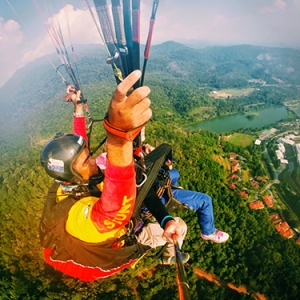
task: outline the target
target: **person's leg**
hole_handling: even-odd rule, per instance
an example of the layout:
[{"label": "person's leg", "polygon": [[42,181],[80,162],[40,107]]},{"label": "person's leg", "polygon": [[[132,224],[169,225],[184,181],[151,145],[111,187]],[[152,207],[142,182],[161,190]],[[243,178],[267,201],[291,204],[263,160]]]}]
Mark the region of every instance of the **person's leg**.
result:
[{"label": "person's leg", "polygon": [[[162,238],[163,232],[163,230],[157,222],[153,223],[150,223],[146,225],[138,236],[137,239],[139,243],[150,246],[151,248],[155,248],[160,246],[164,246],[166,244],[166,240]],[[165,261],[171,262],[171,258],[175,256],[174,244],[169,244],[166,248],[163,254],[164,257],[166,258]],[[180,225],[180,229],[183,237],[184,238],[187,232],[187,226],[184,221],[180,218],[178,217],[174,217],[175,221]],[[183,245],[183,240],[178,240],[178,243],[181,249],[182,243]]]},{"label": "person's leg", "polygon": [[198,222],[200,226],[201,230],[204,235],[209,235],[215,232],[214,219],[213,209],[211,197],[203,193],[186,190],[176,189],[172,189],[173,193],[176,199],[189,207],[189,209],[196,211],[198,218]]},{"label": "person's leg", "polygon": [[198,222],[200,226],[202,232],[201,237],[206,240],[210,240],[217,243],[223,243],[228,240],[229,236],[226,232],[223,232],[215,228],[214,224],[214,220],[213,207],[211,197],[203,193],[186,190],[176,189],[172,189],[175,198],[182,203],[186,205],[191,209],[196,211],[198,218]]},{"label": "person's leg", "polygon": [[171,170],[169,170],[170,180],[171,178],[171,184],[174,186],[178,186],[179,178],[180,178],[180,174],[178,170],[174,168]]}]

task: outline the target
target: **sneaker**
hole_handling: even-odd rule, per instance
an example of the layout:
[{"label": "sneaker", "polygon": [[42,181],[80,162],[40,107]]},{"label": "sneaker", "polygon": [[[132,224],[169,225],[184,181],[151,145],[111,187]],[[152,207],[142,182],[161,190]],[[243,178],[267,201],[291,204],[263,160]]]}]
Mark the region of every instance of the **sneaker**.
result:
[{"label": "sneaker", "polygon": [[[171,257],[163,256],[160,259],[160,264],[167,265],[172,265],[176,263],[176,257],[174,256]],[[182,263],[185,264],[190,259],[190,255],[187,253],[181,253]]]},{"label": "sneaker", "polygon": [[216,232],[210,235],[205,235],[201,234],[202,239],[207,240],[209,240],[216,243],[224,243],[228,240],[229,236],[229,234],[225,232],[220,231],[217,229],[216,228]]}]

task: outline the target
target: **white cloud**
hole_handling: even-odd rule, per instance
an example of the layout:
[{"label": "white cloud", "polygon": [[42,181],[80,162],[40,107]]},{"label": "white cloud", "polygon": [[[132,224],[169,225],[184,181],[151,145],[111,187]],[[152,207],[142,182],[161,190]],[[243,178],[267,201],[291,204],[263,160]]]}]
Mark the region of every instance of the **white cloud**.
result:
[{"label": "white cloud", "polygon": [[[88,8],[84,9],[75,9],[72,5],[68,4],[52,17],[47,20],[47,27],[52,33],[52,26],[60,25],[66,47],[70,46],[70,39],[68,31],[70,31],[71,37],[72,44],[87,44],[96,43],[103,44],[102,40],[94,21]],[[36,59],[46,54],[52,53],[56,50],[53,42],[45,30],[45,36],[39,41],[34,41],[31,49],[25,53],[22,59],[22,63],[25,64]],[[141,9],[142,12],[141,17],[141,43],[145,43],[146,41],[152,6],[142,4]],[[94,16],[99,29],[100,27],[97,14],[94,7],[91,7]]]},{"label": "white cloud", "polygon": [[286,10],[287,6],[288,7],[286,2],[282,0],[273,0],[273,1],[270,5],[262,6],[261,11],[264,15],[264,13],[269,14],[274,14],[279,12],[282,11]]},{"label": "white cloud", "polygon": [[8,20],[8,21],[4,23],[4,21],[1,17],[0,19],[0,36],[1,42],[5,43],[14,44],[19,44],[22,42],[23,36],[22,32],[20,30],[20,26],[16,21],[12,20]]},{"label": "white cloud", "polygon": [[[34,60],[37,58],[47,54],[55,52],[55,47],[59,48],[61,42],[59,39],[59,44],[55,42],[57,34],[53,33],[58,31],[58,23],[61,30],[65,45],[67,48],[71,43],[76,44],[80,44],[101,43],[101,39],[93,20],[88,9],[83,10],[81,9],[76,9],[71,5],[68,4],[52,17],[47,20],[46,26],[49,31],[52,38],[51,39],[45,28],[45,36],[39,41],[34,41],[31,49],[24,54],[22,61],[24,64]],[[94,10],[95,17],[97,17]]]},{"label": "white cloud", "polygon": [[284,10],[285,9],[287,5],[285,1],[281,0],[275,0],[274,3],[275,7],[281,10]]},{"label": "white cloud", "polygon": [[24,38],[23,34],[20,29],[20,25],[16,21],[12,20],[7,20],[9,21],[4,22],[3,18],[0,18],[0,50],[1,48],[0,63],[1,68],[0,77],[0,86],[5,83],[5,82],[14,72],[19,65],[19,61],[22,55],[22,51],[20,46]]},{"label": "white cloud", "polygon": [[[47,20],[45,28],[44,35],[31,41],[30,43],[24,43],[24,34],[20,31],[20,26],[15,20],[10,20],[4,23],[4,20],[0,18],[0,47],[1,51],[0,62],[1,69],[0,78],[0,87],[4,84],[7,79],[10,78],[17,69],[22,67],[28,63],[42,56],[55,52],[55,46],[47,32],[46,27],[51,29],[52,24],[60,24],[62,33],[66,47],[70,46],[70,41],[71,39],[73,44],[79,43],[79,44],[102,43],[100,35],[88,9],[76,9],[71,5],[67,5],[51,18]],[[93,7],[92,9],[97,21],[98,19]],[[68,26],[70,30],[71,38],[69,37]],[[44,26],[41,21],[40,26]]]}]

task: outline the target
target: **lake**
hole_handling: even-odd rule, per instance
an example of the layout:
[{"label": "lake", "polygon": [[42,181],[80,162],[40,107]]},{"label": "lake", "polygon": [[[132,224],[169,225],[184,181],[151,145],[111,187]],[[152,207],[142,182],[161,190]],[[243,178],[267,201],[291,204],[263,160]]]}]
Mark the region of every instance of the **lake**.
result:
[{"label": "lake", "polygon": [[285,118],[288,114],[287,110],[285,106],[270,106],[254,112],[258,114],[248,119],[245,114],[241,113],[230,115],[217,117],[213,119],[206,120],[186,126],[185,125],[185,129],[193,130],[197,130],[199,129],[212,131],[220,134],[222,133],[234,131],[235,129],[242,128],[261,128],[268,125],[273,124]]}]

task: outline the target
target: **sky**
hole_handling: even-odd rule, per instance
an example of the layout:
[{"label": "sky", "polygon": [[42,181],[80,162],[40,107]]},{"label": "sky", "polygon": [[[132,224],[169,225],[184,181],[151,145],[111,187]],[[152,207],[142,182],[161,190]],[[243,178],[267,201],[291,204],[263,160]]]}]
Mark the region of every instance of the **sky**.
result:
[{"label": "sky", "polygon": [[[227,45],[246,44],[297,48],[300,49],[300,0],[166,0],[160,0],[157,12],[152,44],[157,44],[167,41],[172,40],[184,43],[198,42],[204,45]],[[97,43],[102,44],[101,38],[88,8],[87,1],[97,17],[92,0],[0,0],[0,88],[13,75],[15,71],[41,56],[55,52],[55,47],[48,34],[45,24],[51,24],[51,20],[59,20],[67,46],[70,39],[66,28],[69,27],[71,39],[73,44],[79,43],[84,44]],[[141,0],[141,43],[145,44],[147,35],[152,7],[152,0]]]}]

